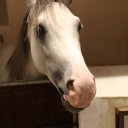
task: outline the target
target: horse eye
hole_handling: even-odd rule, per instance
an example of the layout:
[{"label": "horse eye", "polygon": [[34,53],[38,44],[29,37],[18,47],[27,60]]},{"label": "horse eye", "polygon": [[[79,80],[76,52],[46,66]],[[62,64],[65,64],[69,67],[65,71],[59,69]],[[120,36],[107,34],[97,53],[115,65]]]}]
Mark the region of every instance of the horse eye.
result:
[{"label": "horse eye", "polygon": [[82,29],[83,25],[79,22],[78,27],[78,31],[80,31]]},{"label": "horse eye", "polygon": [[44,26],[40,24],[38,25],[37,25],[35,29],[36,35],[37,35],[39,39],[41,39],[45,36],[46,32],[46,30]]}]

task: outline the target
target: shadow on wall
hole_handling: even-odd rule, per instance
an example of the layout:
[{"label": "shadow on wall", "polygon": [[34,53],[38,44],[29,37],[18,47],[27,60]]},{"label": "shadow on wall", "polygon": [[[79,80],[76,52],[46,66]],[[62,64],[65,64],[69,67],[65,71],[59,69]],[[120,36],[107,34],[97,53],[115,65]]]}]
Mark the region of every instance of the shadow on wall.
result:
[{"label": "shadow on wall", "polygon": [[73,1],[73,9],[75,13],[79,16],[80,16],[81,20],[84,25],[84,27],[81,33],[82,50],[87,64],[92,65],[103,65],[128,64],[128,12],[128,1],[104,0],[105,1],[99,0],[95,1],[95,0],[83,0],[79,1]]}]

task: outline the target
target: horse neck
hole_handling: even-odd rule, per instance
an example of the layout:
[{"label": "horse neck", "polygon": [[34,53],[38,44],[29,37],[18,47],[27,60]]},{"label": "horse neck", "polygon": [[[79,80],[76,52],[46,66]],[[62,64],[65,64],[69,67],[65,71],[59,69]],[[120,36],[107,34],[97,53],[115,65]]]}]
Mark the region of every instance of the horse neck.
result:
[{"label": "horse neck", "polygon": [[28,80],[38,80],[44,78],[44,76],[36,69],[32,59],[31,54],[30,54],[27,60],[27,62],[24,70],[25,72],[24,76],[23,77],[25,76],[25,79]]},{"label": "horse neck", "polygon": [[30,52],[30,44],[29,40],[27,36],[28,26],[27,20],[28,16],[29,13],[27,13],[24,18],[21,31],[20,35],[19,40],[17,43],[15,48],[11,56],[8,61],[7,65],[8,75],[8,80],[12,81],[19,80],[28,80],[37,79],[41,76],[39,72],[36,69],[33,63],[32,58]]},{"label": "horse neck", "polygon": [[32,58],[30,52],[29,43],[27,40],[23,42],[18,42],[7,64],[8,76],[8,80],[10,81],[25,80],[33,80],[38,79],[42,76],[41,75],[36,69],[33,63]]},{"label": "horse neck", "polygon": [[[30,43],[28,37],[28,25],[27,21],[29,13],[27,13],[24,18],[21,31],[20,35],[19,40],[17,43],[15,48],[11,56],[8,61],[7,66],[6,65],[8,72],[8,80],[12,81],[19,80],[36,80],[42,78],[43,75],[38,72],[34,65],[30,52]],[[44,77],[43,78],[44,80]]]}]

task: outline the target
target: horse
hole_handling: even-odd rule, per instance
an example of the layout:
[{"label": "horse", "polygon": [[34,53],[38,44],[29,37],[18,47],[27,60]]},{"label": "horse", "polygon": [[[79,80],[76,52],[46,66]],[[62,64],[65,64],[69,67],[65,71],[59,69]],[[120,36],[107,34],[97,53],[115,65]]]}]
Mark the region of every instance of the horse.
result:
[{"label": "horse", "polygon": [[81,30],[82,26],[81,22],[79,17],[75,16],[71,11],[69,7],[69,0],[26,0],[26,3],[29,9],[29,11],[26,15],[24,19],[21,31],[19,40],[16,45],[12,50],[12,51],[8,53],[8,59],[6,59],[6,63],[4,69],[4,78],[0,81],[10,81],[10,82],[18,80],[34,80],[43,79],[44,74],[55,86],[59,92],[62,100],[62,104],[64,105],[65,109],[71,112],[79,112],[89,106],[91,102],[95,97],[96,89],[95,78],[89,70],[86,64],[82,54],[79,36],[79,31]]}]

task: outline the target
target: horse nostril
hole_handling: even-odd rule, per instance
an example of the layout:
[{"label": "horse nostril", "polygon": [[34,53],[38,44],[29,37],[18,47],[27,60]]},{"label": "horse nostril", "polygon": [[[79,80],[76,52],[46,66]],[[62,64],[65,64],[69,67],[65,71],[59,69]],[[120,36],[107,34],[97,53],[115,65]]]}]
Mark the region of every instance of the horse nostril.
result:
[{"label": "horse nostril", "polygon": [[74,80],[68,80],[67,85],[66,85],[69,91],[71,88],[72,88]]},{"label": "horse nostril", "polygon": [[66,86],[62,88],[60,87],[58,87],[58,89],[61,95],[66,94],[68,95],[69,93],[69,89],[70,91],[73,87],[73,81],[75,80],[69,80],[66,85]]}]

